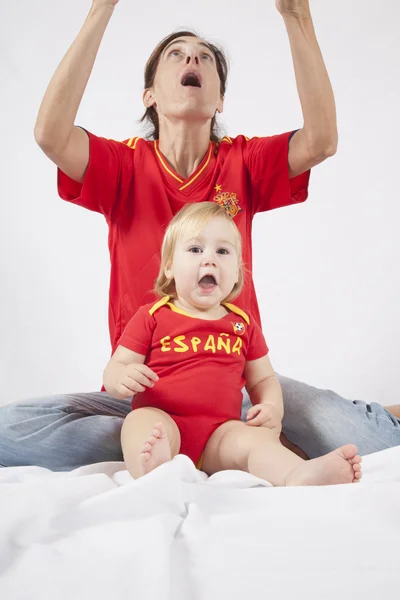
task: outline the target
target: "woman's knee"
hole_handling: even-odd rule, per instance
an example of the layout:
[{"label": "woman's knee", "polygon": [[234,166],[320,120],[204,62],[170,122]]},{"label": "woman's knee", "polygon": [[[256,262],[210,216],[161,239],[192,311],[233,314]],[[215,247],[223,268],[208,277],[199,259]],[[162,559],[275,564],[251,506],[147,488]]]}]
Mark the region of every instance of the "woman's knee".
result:
[{"label": "woman's knee", "polygon": [[326,418],[343,410],[343,407],[348,407],[348,401],[341,397],[336,393],[331,390],[325,389],[320,389],[301,382],[283,376],[279,376],[283,397],[284,407],[286,420],[294,418],[298,420],[304,419],[318,419],[322,414]]},{"label": "woman's knee", "polygon": [[11,403],[0,407],[0,437],[3,441],[8,439],[10,444],[11,442],[26,437],[45,428],[59,420],[60,414],[58,397],[54,396],[43,399],[31,400],[27,400]]}]

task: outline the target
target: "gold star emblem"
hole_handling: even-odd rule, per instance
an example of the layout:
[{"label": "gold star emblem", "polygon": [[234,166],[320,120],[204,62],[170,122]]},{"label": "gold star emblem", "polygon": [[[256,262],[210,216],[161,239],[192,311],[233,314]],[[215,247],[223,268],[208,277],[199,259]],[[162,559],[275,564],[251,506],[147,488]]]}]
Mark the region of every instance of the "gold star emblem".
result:
[{"label": "gold star emblem", "polygon": [[215,189],[215,190],[217,193],[221,191],[222,191],[222,186],[218,184],[217,184],[214,189]]}]

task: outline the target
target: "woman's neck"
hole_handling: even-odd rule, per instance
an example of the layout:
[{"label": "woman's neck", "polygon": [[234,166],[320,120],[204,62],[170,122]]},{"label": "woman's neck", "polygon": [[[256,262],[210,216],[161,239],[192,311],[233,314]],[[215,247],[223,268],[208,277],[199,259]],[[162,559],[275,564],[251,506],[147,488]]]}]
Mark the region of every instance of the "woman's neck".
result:
[{"label": "woman's neck", "polygon": [[207,152],[210,141],[210,122],[200,123],[196,122],[190,123],[183,121],[175,123],[165,120],[160,123],[159,148],[170,165],[183,179],[187,179],[198,167]]}]

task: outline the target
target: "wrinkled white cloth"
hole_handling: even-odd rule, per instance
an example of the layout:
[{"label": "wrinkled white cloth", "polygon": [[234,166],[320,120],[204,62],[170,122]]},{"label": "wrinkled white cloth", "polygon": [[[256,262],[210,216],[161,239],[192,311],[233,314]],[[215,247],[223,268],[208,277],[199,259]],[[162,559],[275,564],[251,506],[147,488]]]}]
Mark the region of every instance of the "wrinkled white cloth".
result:
[{"label": "wrinkled white cloth", "polygon": [[272,598],[282,600],[367,600],[371,599],[398,600],[400,592],[400,446],[365,457],[363,483],[324,487],[274,488],[264,481],[239,471],[228,471],[209,478],[197,470],[188,458],[180,456],[137,481],[132,480],[122,463],[100,463],[62,474],[32,466],[0,469],[0,600],[126,600],[239,600]]}]

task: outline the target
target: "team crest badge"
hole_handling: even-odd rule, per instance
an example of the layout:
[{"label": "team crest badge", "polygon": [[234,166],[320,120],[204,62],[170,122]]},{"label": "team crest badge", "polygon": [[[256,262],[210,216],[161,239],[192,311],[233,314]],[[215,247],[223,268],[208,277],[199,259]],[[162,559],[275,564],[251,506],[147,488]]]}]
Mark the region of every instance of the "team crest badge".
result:
[{"label": "team crest badge", "polygon": [[235,335],[240,335],[240,336],[244,334],[245,332],[245,324],[241,322],[235,322],[237,323],[232,323]]},{"label": "team crest badge", "polygon": [[214,201],[218,204],[223,208],[224,208],[228,215],[232,218],[236,217],[243,210],[240,206],[237,197],[236,193],[228,192],[224,192],[220,191],[214,198]]}]

